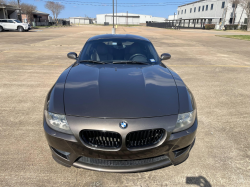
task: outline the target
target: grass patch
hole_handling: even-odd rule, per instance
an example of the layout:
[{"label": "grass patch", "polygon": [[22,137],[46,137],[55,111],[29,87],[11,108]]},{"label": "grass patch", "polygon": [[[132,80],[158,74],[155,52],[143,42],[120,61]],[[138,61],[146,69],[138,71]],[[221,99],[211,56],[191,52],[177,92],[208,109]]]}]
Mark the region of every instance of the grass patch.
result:
[{"label": "grass patch", "polygon": [[[124,24],[120,24],[116,26],[118,26],[118,28],[122,26],[123,27],[130,27],[139,26],[143,26],[141,25],[128,25]],[[92,24],[90,25],[101,26],[113,26],[113,24],[106,25],[102,24]]]},{"label": "grass patch", "polygon": [[36,29],[45,28],[49,28],[51,26],[37,26],[33,27],[32,25],[32,29]]},{"label": "grass patch", "polygon": [[178,29],[170,28],[165,28],[163,29],[172,30],[176,30]]},{"label": "grass patch", "polygon": [[250,35],[215,35],[221,37],[230,38],[244,40],[250,41]]}]

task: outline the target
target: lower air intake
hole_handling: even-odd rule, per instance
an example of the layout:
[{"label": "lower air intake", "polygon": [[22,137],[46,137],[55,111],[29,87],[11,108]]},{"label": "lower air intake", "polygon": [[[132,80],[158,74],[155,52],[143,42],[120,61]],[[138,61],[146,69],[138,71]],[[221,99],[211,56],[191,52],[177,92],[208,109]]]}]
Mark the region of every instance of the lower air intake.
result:
[{"label": "lower air intake", "polygon": [[133,166],[137,166],[149,164],[160,161],[164,160],[168,161],[170,159],[165,155],[160,156],[151,158],[150,158],[135,160],[106,160],[102,159],[90,158],[82,156],[78,161],[79,162],[87,164],[110,167],[120,167]]}]

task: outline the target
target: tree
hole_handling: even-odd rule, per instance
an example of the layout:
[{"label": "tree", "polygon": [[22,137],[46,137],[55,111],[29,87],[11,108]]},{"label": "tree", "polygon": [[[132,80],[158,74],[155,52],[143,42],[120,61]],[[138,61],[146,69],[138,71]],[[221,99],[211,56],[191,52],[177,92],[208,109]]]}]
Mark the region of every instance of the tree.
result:
[{"label": "tree", "polygon": [[241,5],[242,7],[245,11],[247,15],[247,31],[250,31],[250,0],[241,0]]},{"label": "tree", "polygon": [[6,1],[4,0],[0,0],[0,4],[6,4]]},{"label": "tree", "polygon": [[[14,6],[20,7],[20,4],[21,0],[3,0],[4,1],[8,2],[6,3]],[[1,0],[0,0],[0,1],[1,1]]]},{"label": "tree", "polygon": [[20,6],[22,13],[26,14],[28,18],[28,22],[31,23],[33,21],[34,17],[33,18],[33,13],[36,9],[36,6],[29,4],[25,3],[21,3],[23,4],[20,4]]},{"label": "tree", "polygon": [[[19,8],[20,8],[20,0],[15,1],[17,0],[10,0],[6,2],[9,3],[7,4],[18,7]],[[21,22],[22,21],[21,16],[21,10],[19,9],[19,13],[18,18]]]},{"label": "tree", "polygon": [[33,5],[26,3],[21,3],[19,6],[18,2],[21,2],[19,1],[13,0],[9,0],[8,3],[8,4],[19,7],[20,5],[21,10],[22,13],[27,15],[28,19],[27,17],[29,23],[31,23],[33,20],[33,13],[36,9],[37,7]]},{"label": "tree", "polygon": [[57,20],[58,16],[63,9],[65,8],[64,5],[61,4],[57,2],[47,1],[45,5],[45,8],[51,11],[53,15],[54,20],[58,21]]},{"label": "tree", "polygon": [[14,6],[18,6],[18,2],[15,0],[11,0],[6,2],[9,3],[7,4]]},{"label": "tree", "polygon": [[240,3],[240,0],[230,0],[233,6],[234,10],[233,15],[233,19],[232,24],[234,24],[235,20],[235,13],[237,8]]}]

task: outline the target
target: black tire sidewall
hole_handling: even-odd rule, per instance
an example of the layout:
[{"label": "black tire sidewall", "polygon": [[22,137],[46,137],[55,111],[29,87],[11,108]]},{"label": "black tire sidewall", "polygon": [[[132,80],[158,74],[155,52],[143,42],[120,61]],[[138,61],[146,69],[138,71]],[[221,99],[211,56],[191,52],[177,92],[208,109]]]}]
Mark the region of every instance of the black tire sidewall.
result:
[{"label": "black tire sidewall", "polygon": [[2,26],[0,26],[0,32],[3,32],[4,30]]}]

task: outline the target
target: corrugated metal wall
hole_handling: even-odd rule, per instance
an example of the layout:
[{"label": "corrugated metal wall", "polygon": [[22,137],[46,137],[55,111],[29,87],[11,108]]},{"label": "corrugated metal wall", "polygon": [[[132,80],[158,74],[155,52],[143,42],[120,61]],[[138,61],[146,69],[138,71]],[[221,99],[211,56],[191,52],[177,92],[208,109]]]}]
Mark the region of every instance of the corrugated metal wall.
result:
[{"label": "corrugated metal wall", "polygon": [[[126,24],[135,25],[139,25],[140,23],[140,18],[128,17],[129,18],[125,17],[118,17],[117,20],[117,24]],[[109,24],[113,24],[113,17],[106,17],[106,22],[109,22]],[[116,18],[115,16],[114,22],[116,25]]]}]

